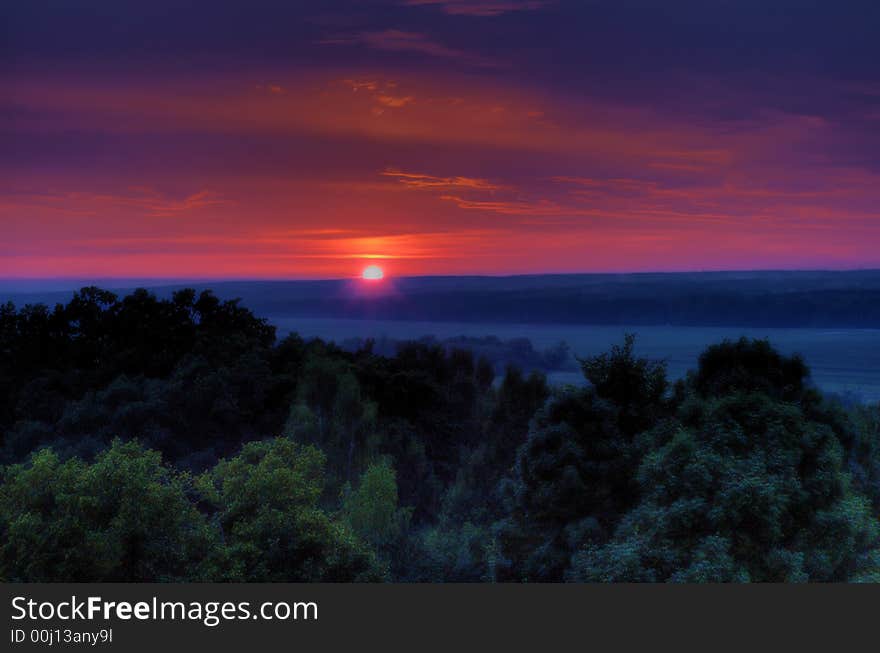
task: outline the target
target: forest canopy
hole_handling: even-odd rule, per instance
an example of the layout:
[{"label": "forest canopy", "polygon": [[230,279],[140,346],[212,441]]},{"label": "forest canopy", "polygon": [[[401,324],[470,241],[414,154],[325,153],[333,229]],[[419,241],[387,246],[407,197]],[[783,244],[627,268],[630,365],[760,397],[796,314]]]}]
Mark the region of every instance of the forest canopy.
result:
[{"label": "forest canopy", "polygon": [[186,288],[163,300],[143,289],[122,297],[91,286],[56,307],[0,305],[0,579],[7,581],[562,581],[782,582],[880,580],[880,407],[842,405],[813,388],[806,364],[760,340],[727,341],[707,348],[688,377],[671,383],[662,362],[637,357],[633,335],[603,355],[580,360],[585,386],[553,387],[542,374],[509,367],[497,377],[494,362],[457,342],[395,342],[396,352],[378,351],[367,341],[353,348],[291,335],[277,342],[273,327],[236,302]]}]

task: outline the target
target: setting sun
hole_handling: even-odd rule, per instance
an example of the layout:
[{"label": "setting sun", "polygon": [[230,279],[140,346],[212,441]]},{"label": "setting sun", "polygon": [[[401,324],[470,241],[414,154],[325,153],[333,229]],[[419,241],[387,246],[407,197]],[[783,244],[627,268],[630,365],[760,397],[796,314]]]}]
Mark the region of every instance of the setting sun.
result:
[{"label": "setting sun", "polygon": [[362,278],[366,280],[381,280],[384,276],[384,272],[379,266],[375,265],[370,265],[365,268],[362,273]]}]

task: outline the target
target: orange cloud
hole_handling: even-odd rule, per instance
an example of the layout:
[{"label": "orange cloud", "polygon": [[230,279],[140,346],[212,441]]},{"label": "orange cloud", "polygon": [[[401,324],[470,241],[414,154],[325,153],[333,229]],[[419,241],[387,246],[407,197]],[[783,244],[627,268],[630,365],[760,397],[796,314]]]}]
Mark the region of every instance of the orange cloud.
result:
[{"label": "orange cloud", "polygon": [[[493,147],[603,158],[613,161],[640,160],[684,162],[685,153],[692,152],[698,162],[710,142],[717,149],[740,149],[753,144],[742,135],[720,137],[709,129],[660,119],[644,110],[602,106],[588,101],[578,102],[455,76],[434,75],[429,79],[397,75],[393,80],[374,75],[357,77],[331,74],[288,76],[276,83],[286,91],[281,94],[253,92],[253,86],[230,78],[182,83],[159,80],[102,85],[75,79],[41,83],[21,79],[10,85],[17,105],[31,109],[36,117],[63,106],[63,113],[41,122],[18,123],[14,126],[22,133],[32,129],[60,131],[72,127],[100,129],[103,133],[192,131],[199,133],[291,134],[306,133],[353,135],[398,142],[414,142]],[[766,133],[759,141],[764,145],[773,138],[791,139],[792,135]]]},{"label": "orange cloud", "polygon": [[527,216],[560,216],[576,214],[585,215],[583,209],[567,209],[550,200],[526,201],[492,201],[467,199],[453,195],[442,195],[440,199],[452,202],[461,209],[483,211],[508,215]]},{"label": "orange cloud", "polygon": [[503,188],[484,179],[459,176],[451,177],[441,177],[430,175],[405,172],[393,169],[388,169],[380,173],[384,176],[395,178],[401,183],[408,187],[422,189],[445,189],[458,188],[474,190],[497,190]]},{"label": "orange cloud", "polygon": [[376,95],[376,100],[378,103],[388,107],[399,108],[405,106],[415,99],[411,96],[398,97],[387,95]]},{"label": "orange cloud", "polygon": [[[367,259],[387,261],[398,274],[805,266],[878,265],[876,242],[880,241],[880,174],[808,154],[835,140],[837,124],[775,113],[730,128],[658,114],[642,107],[603,105],[587,97],[555,96],[536,87],[514,87],[452,72],[422,76],[401,70],[349,69],[306,73],[271,71],[222,78],[126,80],[113,84],[70,76],[57,79],[18,79],[5,84],[17,108],[3,128],[47,146],[0,178],[0,276],[130,275],[347,276]],[[90,134],[97,134],[95,157],[77,150]],[[254,85],[254,79],[270,79],[282,92]]]},{"label": "orange cloud", "polygon": [[364,80],[346,79],[341,82],[351,87],[352,91],[355,92],[362,90],[372,91],[376,91],[380,85],[378,82],[371,80]]}]

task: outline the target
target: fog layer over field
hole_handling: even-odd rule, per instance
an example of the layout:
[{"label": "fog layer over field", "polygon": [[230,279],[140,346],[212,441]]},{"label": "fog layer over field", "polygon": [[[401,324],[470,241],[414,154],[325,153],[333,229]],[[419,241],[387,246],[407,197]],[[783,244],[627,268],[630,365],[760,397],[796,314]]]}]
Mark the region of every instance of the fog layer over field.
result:
[{"label": "fog layer over field", "polygon": [[0,299],[10,299],[20,306],[27,302],[66,303],[72,290],[95,281],[124,293],[126,287],[147,286],[163,298],[182,286],[211,287],[222,298],[241,298],[242,304],[276,325],[281,336],[292,333],[332,340],[351,350],[374,338],[378,353],[393,354],[399,341],[436,338],[448,347],[470,348],[488,357],[500,372],[507,363],[547,372],[552,383],[583,383],[574,356],[596,355],[621,339],[624,332],[636,333],[638,354],[667,361],[669,376],[677,379],[695,365],[698,354],[710,344],[743,336],[768,339],[785,354],[801,353],[812,370],[813,381],[826,392],[839,393],[852,400],[877,401],[880,394],[880,271],[775,271],[660,274],[587,274],[498,277],[423,277],[386,279],[379,285],[366,286],[359,280],[291,281],[247,281],[125,280],[0,280]]}]

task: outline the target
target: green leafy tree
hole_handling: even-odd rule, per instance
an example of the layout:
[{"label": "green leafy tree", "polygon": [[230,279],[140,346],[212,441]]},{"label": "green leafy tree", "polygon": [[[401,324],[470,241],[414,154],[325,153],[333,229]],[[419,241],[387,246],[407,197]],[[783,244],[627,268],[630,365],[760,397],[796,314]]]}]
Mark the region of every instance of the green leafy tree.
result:
[{"label": "green leafy tree", "polygon": [[519,449],[513,478],[506,484],[507,514],[495,525],[503,558],[498,567],[501,580],[561,581],[573,554],[587,544],[608,539],[618,518],[637,501],[636,473],[642,453],[640,431],[651,426],[669,411],[665,366],[634,356],[634,336],[627,336],[623,346],[614,347],[610,353],[580,361],[590,388],[561,390],[538,410],[531,422],[527,440]]},{"label": "green leafy tree", "polygon": [[410,557],[407,567],[403,571],[403,579],[414,582],[488,582],[496,580],[494,565],[496,554],[496,545],[488,525],[474,523],[470,521],[456,524],[444,519],[415,533],[412,539]]},{"label": "green leafy tree", "polygon": [[601,537],[611,528],[624,499],[630,497],[635,454],[617,428],[614,411],[608,403],[596,397],[592,390],[578,391],[572,390],[551,399],[535,416],[526,441],[519,450],[514,477],[505,485],[507,513],[496,525],[502,553],[508,561],[508,569],[499,569],[501,578],[506,580],[561,581],[571,555],[585,542]]},{"label": "green leafy tree", "polygon": [[770,345],[769,341],[741,338],[736,341],[726,341],[709,347],[701,354],[697,371],[690,379],[690,386],[703,397],[719,396],[736,392],[756,391],[785,401],[803,401],[808,393],[807,380],[810,372],[800,356],[783,356]]},{"label": "green leafy tree", "polygon": [[357,470],[373,452],[371,438],[374,433],[377,416],[376,404],[363,396],[359,382],[345,361],[323,356],[313,356],[306,362],[303,379],[299,386],[298,398],[292,407],[284,428],[284,433],[300,442],[313,443],[331,454],[329,463],[333,484],[337,487],[346,482],[351,482]]},{"label": "green leafy tree", "polygon": [[623,345],[614,345],[609,353],[604,353],[594,357],[579,360],[584,376],[594,389],[597,396],[611,402],[617,411],[618,426],[623,433],[630,437],[652,427],[658,419],[668,412],[667,392],[669,385],[667,380],[665,363],[637,357],[634,352],[636,339],[635,334],[625,334]]},{"label": "green leafy tree", "polygon": [[223,543],[211,562],[213,575],[219,579],[273,582],[359,581],[383,579],[383,571],[374,554],[344,521],[333,520],[318,504],[324,489],[324,455],[314,447],[300,445],[285,437],[246,444],[239,455],[221,462],[209,473],[200,478],[199,486],[215,511],[213,518],[221,530]]},{"label": "green leafy tree", "polygon": [[90,465],[74,457],[63,462],[49,449],[34,454],[30,462],[4,468],[0,488],[0,576],[10,580],[53,582],[116,581],[121,582],[198,580],[200,563],[214,544],[213,533],[189,499],[193,492],[190,477],[173,471],[162,464],[159,453],[145,450],[138,443],[116,441]]},{"label": "green leafy tree", "polygon": [[409,527],[412,510],[400,507],[398,503],[398,492],[395,471],[387,458],[368,466],[354,489],[349,489],[344,493],[342,505],[342,515],[358,535],[375,549],[383,560],[389,561],[400,547]]},{"label": "green leafy tree", "polygon": [[840,443],[828,426],[807,420],[801,407],[758,392],[746,392],[705,399],[694,397],[682,406],[679,424],[657,440],[665,443],[645,457],[638,474],[641,502],[622,519],[611,542],[589,544],[576,557],[567,577],[584,581],[677,581],[696,582],[757,581],[845,581],[873,567],[879,527],[868,500],[853,490]]}]

